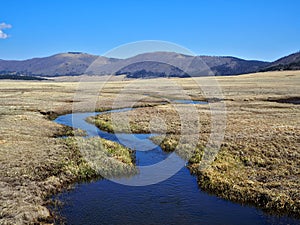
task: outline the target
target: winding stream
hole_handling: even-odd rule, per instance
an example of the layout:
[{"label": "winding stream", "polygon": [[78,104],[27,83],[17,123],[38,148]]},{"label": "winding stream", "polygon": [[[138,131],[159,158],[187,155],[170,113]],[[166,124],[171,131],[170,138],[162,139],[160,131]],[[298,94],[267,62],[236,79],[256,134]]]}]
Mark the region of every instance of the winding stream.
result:
[{"label": "winding stream", "polygon": [[[198,187],[196,177],[192,176],[187,168],[183,167],[173,176],[166,180],[156,184],[144,186],[127,186],[105,179],[100,180],[88,183],[81,183],[76,185],[74,190],[60,194],[58,198],[66,204],[58,211],[66,220],[67,224],[174,224],[247,224],[251,225],[256,224],[300,224],[300,221],[292,218],[284,217],[271,216],[264,213],[260,210],[253,207],[243,206],[208,194],[202,191]],[[149,140],[150,134],[122,134],[117,136],[100,130],[93,125],[85,122],[85,118],[99,113],[75,113],[61,116],[56,119],[55,122],[81,129],[86,131],[89,137],[95,136],[99,136],[106,139],[118,142],[120,137],[123,139],[122,143],[131,148],[136,150],[136,162],[138,166],[148,165],[152,165],[163,160],[170,155],[164,152]],[[143,151],[144,148],[153,150],[147,151]],[[177,156],[176,160],[184,161]]]}]

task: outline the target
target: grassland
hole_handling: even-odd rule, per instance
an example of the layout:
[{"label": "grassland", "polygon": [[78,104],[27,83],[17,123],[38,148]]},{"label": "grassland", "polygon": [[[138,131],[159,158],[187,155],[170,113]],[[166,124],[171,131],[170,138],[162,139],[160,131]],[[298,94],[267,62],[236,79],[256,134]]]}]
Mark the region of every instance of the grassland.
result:
[{"label": "grassland", "polygon": [[[4,81],[0,83],[0,192],[0,224],[51,223],[51,214],[47,208],[49,196],[82,179],[89,179],[104,171],[111,172],[99,167],[100,163],[94,155],[91,146],[100,144],[98,139],[85,140],[79,137],[71,137],[65,140],[57,137],[66,134],[66,128],[49,120],[60,114],[71,112],[75,102],[77,111],[102,111],[114,107],[121,108],[131,106],[140,107],[128,113],[131,126],[135,132],[155,132],[167,133],[158,141],[167,150],[173,150],[180,131],[179,115],[171,104],[159,105],[170,101],[167,99],[179,99],[183,97],[176,85],[184,88],[188,96],[196,100],[206,100],[194,79],[180,79],[126,80],[99,81],[85,82],[83,89],[78,88],[77,82],[42,81]],[[277,72],[217,78],[223,92],[227,115],[227,124],[221,150],[212,165],[204,170],[199,170],[198,164],[202,156],[203,147],[207,142],[210,133],[211,119],[209,105],[197,105],[201,127],[200,132],[189,136],[200,137],[197,144],[197,152],[193,152],[189,167],[198,177],[200,187],[227,199],[254,204],[263,208],[274,210],[280,213],[299,215],[300,194],[299,190],[300,158],[299,141],[300,133],[299,122],[300,108],[299,104],[293,104],[299,97],[300,72]],[[112,143],[105,143],[102,156],[108,157],[117,170],[131,172],[132,161],[130,151]],[[103,115],[104,121],[109,130],[109,115]],[[80,144],[90,151],[80,151]],[[195,78],[199,82],[204,82],[207,78]],[[154,114],[156,119],[150,119]],[[91,161],[85,159],[96,159]]]}]

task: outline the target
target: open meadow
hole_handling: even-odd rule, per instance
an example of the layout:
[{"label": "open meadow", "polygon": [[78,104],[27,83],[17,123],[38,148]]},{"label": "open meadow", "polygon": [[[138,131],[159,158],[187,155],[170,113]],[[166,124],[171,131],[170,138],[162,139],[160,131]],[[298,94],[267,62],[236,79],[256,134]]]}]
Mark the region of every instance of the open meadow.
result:
[{"label": "open meadow", "polygon": [[[223,98],[213,100],[208,104],[193,105],[197,110],[201,128],[190,135],[199,135],[196,151],[188,157],[190,171],[196,175],[200,188],[229,200],[253,205],[280,214],[300,216],[300,89],[300,71],[286,71],[260,73],[235,76],[187,78],[129,80],[121,78],[112,80],[94,79],[79,83],[75,80],[69,81],[65,79],[49,81],[1,81],[0,86],[0,203],[0,224],[51,223],[52,214],[47,207],[51,202],[48,198],[79,181],[97,178],[102,165],[92,165],[85,160],[87,156],[74,145],[74,137],[60,138],[63,136],[74,135],[73,131],[52,121],[56,116],[72,112],[76,103],[75,111],[102,111],[117,107],[136,107],[133,111],[113,113],[121,118],[125,115],[129,118],[131,131],[135,133],[146,133],[153,132],[166,134],[153,140],[167,151],[172,151],[176,148],[182,125],[178,113],[171,102],[176,99],[183,99],[177,87],[184,90],[187,96],[194,100],[205,101],[211,99],[206,99],[198,85],[200,83],[209,84],[209,79],[216,79],[223,94]],[[199,167],[202,157],[204,147],[209,139],[211,123],[211,114],[210,107],[218,101],[223,101],[226,107],[222,113],[226,116],[225,134],[220,150],[211,165],[203,169]],[[121,163],[133,168],[132,151],[112,142],[103,141],[104,145],[101,157],[105,157],[113,163]],[[103,130],[114,132],[110,114],[103,114],[89,120]],[[100,141],[96,138],[81,141],[86,148],[93,152],[93,142]],[[164,124],[163,128],[155,124]],[[153,115],[157,120],[152,120]]]}]

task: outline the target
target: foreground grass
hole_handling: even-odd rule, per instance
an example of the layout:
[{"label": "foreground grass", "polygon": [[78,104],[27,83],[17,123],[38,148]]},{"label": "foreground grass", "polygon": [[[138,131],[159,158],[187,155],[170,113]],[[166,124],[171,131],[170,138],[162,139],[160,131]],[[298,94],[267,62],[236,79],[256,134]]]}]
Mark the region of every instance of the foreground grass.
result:
[{"label": "foreground grass", "polygon": [[[21,140],[22,135],[18,135],[18,143],[22,145],[15,149],[8,139],[2,140],[1,153],[1,211],[0,224],[9,224],[40,223],[51,222],[52,215],[46,207],[48,197],[68,187],[75,182],[97,178],[127,174],[134,172],[132,152],[130,150],[112,142],[98,138],[89,139],[81,137],[71,137],[64,139],[41,137],[41,133],[36,137],[29,133],[25,140]],[[60,135],[66,129],[58,130]],[[7,158],[4,162],[4,156]],[[81,151],[84,147],[85,151]]]}]

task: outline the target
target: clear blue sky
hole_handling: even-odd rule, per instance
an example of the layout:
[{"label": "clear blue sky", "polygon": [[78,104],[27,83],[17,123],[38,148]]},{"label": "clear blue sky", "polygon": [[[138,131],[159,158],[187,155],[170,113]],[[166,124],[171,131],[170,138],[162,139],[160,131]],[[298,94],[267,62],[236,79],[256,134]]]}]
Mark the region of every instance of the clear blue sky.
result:
[{"label": "clear blue sky", "polygon": [[[0,29],[1,36],[0,43],[0,59],[21,59],[46,56],[60,52],[75,51],[81,51],[100,55],[113,48],[126,43],[143,40],[160,40],[173,42],[190,49],[194,52],[201,55],[230,55],[250,59],[274,60],[280,57],[300,50],[300,1],[296,0],[180,0],[150,0],[146,1],[140,0],[125,0],[121,1],[111,0],[85,0],[81,1],[71,0],[1,0],[0,26],[4,27],[3,23],[10,24],[12,28]],[[5,33],[8,37],[4,38]]]}]

